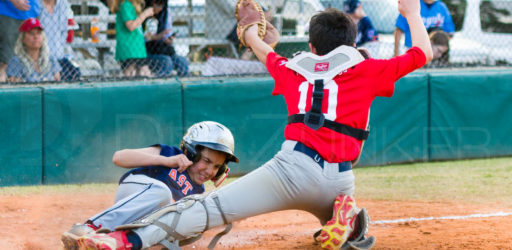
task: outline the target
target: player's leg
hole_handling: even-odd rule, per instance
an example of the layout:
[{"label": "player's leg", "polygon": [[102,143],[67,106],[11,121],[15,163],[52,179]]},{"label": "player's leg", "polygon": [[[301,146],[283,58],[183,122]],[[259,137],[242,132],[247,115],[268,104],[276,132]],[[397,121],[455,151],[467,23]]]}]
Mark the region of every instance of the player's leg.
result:
[{"label": "player's leg", "polygon": [[[325,220],[329,219],[332,208],[332,202],[341,191],[353,192],[353,176],[351,172],[345,173],[347,181],[340,181],[338,167],[333,170],[328,167],[326,171],[308,156],[301,152],[294,149],[296,142],[288,141],[283,144],[282,150],[271,160],[262,167],[229,184],[205,197],[190,197],[156,212],[150,216],[117,229],[130,229],[138,235],[143,243],[143,247],[148,247],[166,240],[173,242],[197,236],[206,230],[223,224],[264,213],[288,209],[301,209],[312,212]],[[102,244],[101,239],[86,239],[82,241],[92,241],[91,245]],[[314,207],[318,205],[321,209]]]},{"label": "player's leg", "polygon": [[[179,222],[174,229],[181,235],[197,235],[208,229],[219,226],[224,224],[223,216],[230,222],[265,213],[289,209],[300,209],[308,211],[316,215],[324,223],[332,217],[333,200],[341,193],[353,194],[354,188],[354,177],[351,170],[340,172],[337,164],[328,164],[323,168],[310,157],[301,152],[294,149],[296,143],[292,141],[286,141],[276,156],[264,165],[224,187],[206,197],[203,203],[198,202],[181,213]],[[154,225],[133,230],[142,238],[145,247],[158,243],[166,234],[165,230]],[[164,224],[172,225],[175,217],[172,213],[157,219]]]},{"label": "player's leg", "polygon": [[171,212],[164,215],[157,219],[158,223],[169,226],[171,230],[177,232],[174,236],[169,234],[162,226],[155,223],[132,230],[141,238],[144,247],[148,247],[160,243],[164,238],[170,241],[181,240],[200,235],[205,230],[219,226],[224,225],[224,219],[228,223],[252,216],[273,211],[287,209],[291,197],[283,188],[287,185],[282,185],[281,181],[282,175],[272,170],[278,165],[279,160],[273,159],[263,166],[246,175],[199,200],[195,202],[179,213],[175,212]]},{"label": "player's leg", "polygon": [[114,205],[98,214],[90,218],[84,224],[75,224],[60,237],[64,245],[64,249],[69,250],[78,249],[77,239],[85,235],[92,234],[99,230],[106,232],[114,230],[115,227],[135,220],[165,205],[170,204],[172,197],[170,190],[162,183],[152,178],[142,175],[130,175],[120,183],[117,190]]},{"label": "player's leg", "polygon": [[114,205],[92,217],[87,220],[95,225],[95,226],[113,231],[115,227],[134,221],[158,209],[171,203],[172,194],[167,186],[163,183],[153,178],[151,178],[145,175],[135,175],[131,174],[124,179],[120,184],[116,193],[115,201]]}]

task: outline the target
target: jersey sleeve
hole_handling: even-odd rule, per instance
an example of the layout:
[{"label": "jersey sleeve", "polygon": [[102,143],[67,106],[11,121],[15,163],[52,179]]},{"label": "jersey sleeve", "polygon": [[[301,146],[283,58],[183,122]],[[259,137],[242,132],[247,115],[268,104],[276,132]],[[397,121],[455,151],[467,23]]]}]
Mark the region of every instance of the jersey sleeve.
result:
[{"label": "jersey sleeve", "polygon": [[373,81],[374,86],[373,87],[374,95],[377,96],[392,97],[394,90],[394,83],[404,76],[417,69],[422,67],[426,62],[426,57],[423,51],[417,47],[413,47],[404,54],[387,60],[376,60],[376,64],[372,65],[372,69],[376,71],[374,75],[376,77]]},{"label": "jersey sleeve", "polygon": [[125,22],[135,20],[137,17],[135,10],[135,9],[132,4],[128,1],[124,1],[121,5],[121,6],[117,15],[120,15],[121,17],[122,22],[125,23]]},{"label": "jersey sleeve", "polygon": [[455,32],[455,26],[453,22],[452,17],[447,7],[444,3],[441,2],[444,10],[444,14],[445,18],[443,26],[443,30],[447,33],[452,34]]},{"label": "jersey sleeve", "polygon": [[274,95],[279,95],[284,93],[284,91],[285,76],[289,70],[285,65],[288,60],[287,58],[280,56],[276,53],[274,52],[270,52],[267,56],[266,66],[270,74],[274,79],[275,80],[275,84],[274,89],[272,93]]}]

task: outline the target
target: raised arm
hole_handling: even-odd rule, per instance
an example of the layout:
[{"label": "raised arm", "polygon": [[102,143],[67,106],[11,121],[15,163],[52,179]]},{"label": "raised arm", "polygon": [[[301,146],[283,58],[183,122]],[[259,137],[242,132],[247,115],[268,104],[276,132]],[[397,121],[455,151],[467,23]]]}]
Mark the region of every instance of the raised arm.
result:
[{"label": "raised arm", "polygon": [[257,33],[258,32],[257,27],[256,25],[252,25],[245,33],[245,39],[246,43],[257,57],[259,61],[266,65],[267,54],[274,51],[271,46],[266,43],[262,40],[259,37]]},{"label": "raised arm", "polygon": [[422,21],[420,13],[420,0],[399,0],[398,5],[398,9],[401,14],[406,18],[410,28],[412,42],[412,46],[420,48],[425,54],[427,63],[432,60],[433,54],[428,34],[426,29]]},{"label": "raised arm", "polygon": [[30,10],[30,6],[28,0],[10,0],[11,2],[14,6],[16,8],[19,10],[23,11],[27,11]]},{"label": "raised arm", "polygon": [[126,28],[130,31],[132,31],[139,27],[143,22],[146,18],[153,16],[155,13],[153,7],[149,7],[145,9],[136,19],[127,21],[125,23]]},{"label": "raised arm", "polygon": [[401,38],[403,33],[401,29],[397,28],[395,28],[394,35],[394,56],[396,56],[400,55],[400,44]]},{"label": "raised arm", "polygon": [[189,166],[193,163],[183,154],[167,157],[160,155],[161,148],[157,146],[153,147],[142,148],[136,149],[126,149],[120,150],[115,152],[112,160],[114,164],[120,167],[127,168],[134,168],[148,166],[165,166],[169,167],[176,168],[181,172],[185,170]]}]

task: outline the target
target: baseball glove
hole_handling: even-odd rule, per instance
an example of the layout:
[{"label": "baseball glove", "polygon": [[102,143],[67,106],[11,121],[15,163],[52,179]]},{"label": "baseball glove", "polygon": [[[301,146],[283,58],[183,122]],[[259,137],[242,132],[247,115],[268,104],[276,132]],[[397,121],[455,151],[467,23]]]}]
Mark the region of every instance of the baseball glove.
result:
[{"label": "baseball glove", "polygon": [[245,32],[250,26],[254,25],[258,25],[258,36],[264,41],[271,46],[274,47],[277,43],[279,35],[277,31],[265,18],[265,14],[260,5],[256,1],[252,0],[238,0],[235,10],[235,15],[238,22],[237,29],[237,35],[241,45],[248,47],[245,41]]},{"label": "baseball glove", "polygon": [[263,41],[268,44],[273,48],[277,45],[279,38],[279,32],[275,28],[270,22],[266,21],[266,31]]}]

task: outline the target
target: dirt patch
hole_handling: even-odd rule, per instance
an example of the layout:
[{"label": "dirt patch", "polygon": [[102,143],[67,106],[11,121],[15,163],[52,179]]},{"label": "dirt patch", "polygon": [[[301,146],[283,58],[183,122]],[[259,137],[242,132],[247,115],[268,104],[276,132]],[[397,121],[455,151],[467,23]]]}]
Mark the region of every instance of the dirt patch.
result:
[{"label": "dirt patch", "polygon": [[[392,201],[361,200],[357,200],[358,205],[367,208],[373,221],[434,217],[428,220],[393,222],[370,225],[370,234],[377,237],[376,249],[512,249],[512,229],[512,216],[503,216],[457,219],[436,219],[437,217],[456,216],[502,212],[508,213],[512,212],[512,205],[491,204],[479,205],[450,202]],[[76,195],[0,196],[0,245],[3,249],[52,250],[61,248],[60,235],[74,223],[82,221],[112,204],[114,195],[96,194],[74,194]],[[232,231],[221,239],[215,249],[317,249],[321,248],[313,241],[312,234],[321,227],[316,219],[306,212],[291,210],[262,215],[236,222]],[[205,233],[201,240],[183,248],[188,250],[195,249],[205,249],[213,236],[224,228],[217,228]]]}]

